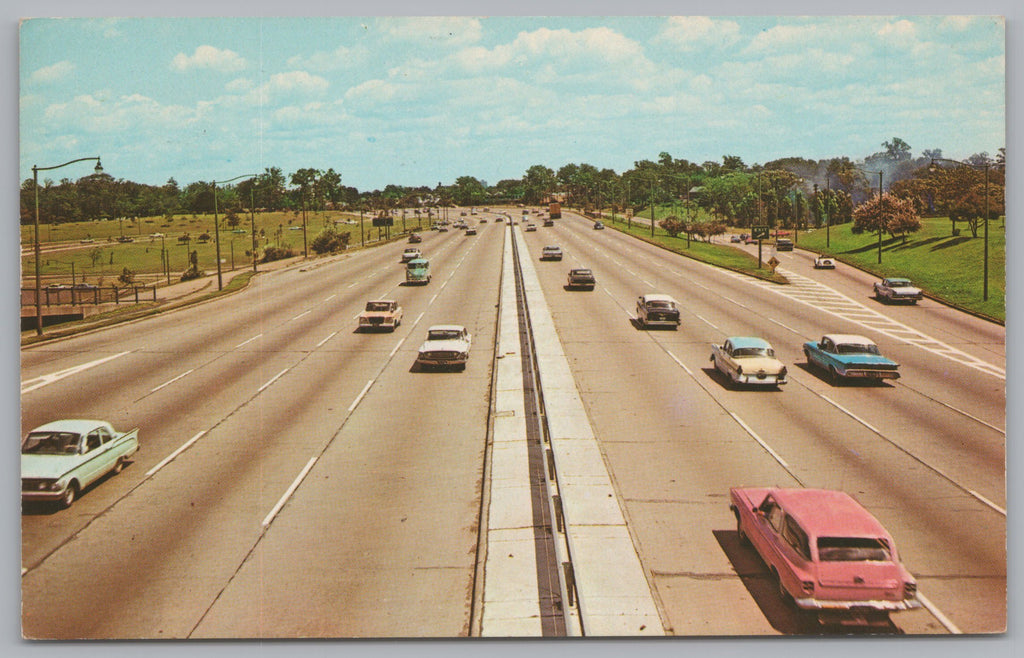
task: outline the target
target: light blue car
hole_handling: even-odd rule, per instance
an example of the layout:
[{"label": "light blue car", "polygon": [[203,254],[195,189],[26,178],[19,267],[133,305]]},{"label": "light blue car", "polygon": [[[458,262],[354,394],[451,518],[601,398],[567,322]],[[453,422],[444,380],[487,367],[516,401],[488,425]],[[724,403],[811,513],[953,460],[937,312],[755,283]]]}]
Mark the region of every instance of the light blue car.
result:
[{"label": "light blue car", "polygon": [[877,345],[867,337],[845,334],[831,334],[823,336],[819,342],[807,342],[802,346],[808,364],[818,366],[828,372],[830,384],[836,385],[847,379],[857,378],[868,379],[899,379],[897,363],[881,355]]}]

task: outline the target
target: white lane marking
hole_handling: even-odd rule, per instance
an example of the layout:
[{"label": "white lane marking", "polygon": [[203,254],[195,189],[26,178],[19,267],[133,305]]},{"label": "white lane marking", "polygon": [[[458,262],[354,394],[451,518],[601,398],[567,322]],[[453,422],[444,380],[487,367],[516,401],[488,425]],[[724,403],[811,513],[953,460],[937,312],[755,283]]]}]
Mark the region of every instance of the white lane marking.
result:
[{"label": "white lane marking", "polygon": [[799,336],[803,337],[802,333],[790,327],[785,324],[771,318],[770,321],[782,327]]},{"label": "white lane marking", "polygon": [[259,388],[257,394],[263,391],[274,383],[278,379],[286,373],[290,368],[285,368],[271,379]]},{"label": "white lane marking", "polygon": [[179,380],[192,373],[196,369],[191,369],[154,388],[149,392],[153,393]]},{"label": "white lane marking", "polygon": [[281,498],[274,507],[263,520],[262,525],[265,528],[270,524],[289,499],[316,462],[317,458],[313,457],[307,463],[300,473],[292,483]]},{"label": "white lane marking", "polygon": [[1001,514],[1001,515],[1006,516],[1007,513],[1005,509],[997,505],[983,496],[979,493],[972,490],[968,490],[969,493],[982,502]]},{"label": "white lane marking", "polygon": [[740,418],[734,413],[728,410],[728,412],[741,427],[752,437],[781,465],[790,473],[790,466],[769,446]]},{"label": "white lane marking", "polygon": [[415,327],[420,321],[423,317],[425,313],[426,312],[421,312],[416,319],[412,324],[412,327]]},{"label": "white lane marking", "polygon": [[398,350],[404,342],[405,338],[402,338],[392,350],[389,354],[389,358],[393,357],[394,355]]},{"label": "white lane marking", "polygon": [[144,474],[146,478],[150,477],[166,465],[175,459],[179,455],[187,449],[206,433],[206,430],[202,430],[160,462]]},{"label": "white lane marking", "polygon": [[330,334],[316,345],[317,348],[321,347],[338,333],[339,332],[335,331]]},{"label": "white lane marking", "polygon": [[352,412],[356,408],[372,385],[375,380],[371,378],[367,383],[357,397],[353,402],[348,409],[348,412]]},{"label": "white lane marking", "polygon": [[924,607],[952,634],[962,634],[962,631],[950,620],[928,599],[918,591],[917,597]]},{"label": "white lane marking", "polygon": [[693,373],[674,353],[666,349],[666,351],[670,357],[692,377]]},{"label": "white lane marking", "polygon": [[431,298],[428,303],[428,306],[432,304],[438,296],[439,292],[437,293],[435,293]]},{"label": "white lane marking", "polygon": [[960,483],[954,478],[937,467],[927,462],[885,435],[868,423],[836,402],[824,395],[818,394],[822,399],[831,404],[851,418],[863,425],[887,442],[943,478],[956,487],[970,495],[983,504],[1004,516],[1007,514],[1006,510],[993,503],[973,490]]},{"label": "white lane marking", "polygon": [[655,287],[655,284],[652,283],[645,279],[641,279],[641,281],[650,287]]},{"label": "white lane marking", "polygon": [[355,286],[358,282],[359,281],[355,281],[347,286],[347,288],[351,288]]},{"label": "white lane marking", "polygon": [[695,314],[697,318],[701,320],[713,328],[720,331],[719,327],[718,327],[714,324],[705,318],[699,315]]},{"label": "white lane marking", "polygon": [[324,302],[327,302],[331,300],[336,297],[336,294],[333,294],[324,299]]},{"label": "white lane marking", "polygon": [[235,346],[233,349],[237,349],[242,347],[249,343],[258,339],[264,334],[260,333]]},{"label": "white lane marking", "polygon": [[311,313],[311,309],[306,311],[298,315],[291,318],[290,321],[292,320],[296,320],[303,317],[308,314]]},{"label": "white lane marking", "polygon": [[22,383],[21,394],[30,392],[67,377],[97,366],[131,353],[129,350],[60,371],[28,380]]}]

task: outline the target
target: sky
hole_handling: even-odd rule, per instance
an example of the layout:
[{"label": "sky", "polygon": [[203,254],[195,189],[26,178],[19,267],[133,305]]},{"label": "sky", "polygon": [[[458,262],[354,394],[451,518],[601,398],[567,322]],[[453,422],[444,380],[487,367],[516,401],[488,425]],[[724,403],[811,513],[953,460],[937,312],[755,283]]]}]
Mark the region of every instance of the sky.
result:
[{"label": "sky", "polygon": [[[393,183],[408,186],[450,184],[463,175],[489,183],[523,176],[528,167],[587,163],[621,173],[643,159],[657,160],[662,151],[698,164],[737,154],[749,165],[786,157],[864,159],[896,136],[909,144],[915,156],[930,148],[956,159],[1005,147],[1005,25],[1002,17],[898,16],[398,17],[31,19],[20,26],[20,178],[31,178],[31,169],[97,154],[112,177],[160,186],[172,177],[179,183],[227,179],[277,166],[287,175],[300,168],[335,169],[345,185],[368,191]],[[88,175],[93,165],[84,162],[48,174],[54,180]]]}]

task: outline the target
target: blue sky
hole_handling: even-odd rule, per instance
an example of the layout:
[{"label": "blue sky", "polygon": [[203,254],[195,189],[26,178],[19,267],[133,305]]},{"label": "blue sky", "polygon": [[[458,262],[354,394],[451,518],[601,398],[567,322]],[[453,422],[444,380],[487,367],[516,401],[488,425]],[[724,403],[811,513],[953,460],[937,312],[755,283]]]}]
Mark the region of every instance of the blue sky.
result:
[{"label": "blue sky", "polygon": [[[1005,147],[1005,26],[1002,18],[925,16],[705,17],[223,18],[36,19],[22,23],[20,34],[20,178],[30,178],[32,165],[49,166],[82,156],[100,155],[110,176],[152,184],[229,178],[275,166],[289,174],[300,167],[333,168],[345,184],[367,191],[390,183],[434,186],[468,174],[490,183],[521,177],[529,166],[585,162],[622,173],[640,159],[656,159],[661,151],[699,163],[737,154],[749,165],[792,155],[817,159],[845,155],[857,160],[882,149],[882,142],[900,136],[918,156],[923,149],[941,149],[946,157],[961,158]],[[92,167],[87,162],[51,173],[54,179],[87,175]]]}]

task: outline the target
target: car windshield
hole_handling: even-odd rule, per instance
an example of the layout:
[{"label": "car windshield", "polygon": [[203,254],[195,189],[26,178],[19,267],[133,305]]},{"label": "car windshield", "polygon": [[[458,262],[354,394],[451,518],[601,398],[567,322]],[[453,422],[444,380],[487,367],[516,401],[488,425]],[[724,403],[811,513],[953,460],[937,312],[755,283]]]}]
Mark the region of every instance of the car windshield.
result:
[{"label": "car windshield", "polygon": [[773,357],[775,356],[773,348],[759,347],[734,348],[733,355],[735,357]]},{"label": "car windshield", "polygon": [[432,330],[428,332],[427,340],[452,340],[461,338],[461,332],[457,330]]},{"label": "car windshield", "polygon": [[878,347],[873,344],[862,344],[847,343],[843,344],[838,344],[836,348],[838,354],[870,354],[879,355],[880,353]]},{"label": "car windshield", "polygon": [[886,540],[880,538],[836,537],[819,537],[818,542],[818,554],[821,561],[835,562],[844,561],[891,561],[891,554]]},{"label": "car windshield", "polygon": [[33,454],[48,455],[71,454],[76,453],[79,439],[79,434],[68,432],[31,432],[22,443],[22,454]]},{"label": "car windshield", "polygon": [[903,278],[899,278],[897,279],[888,279],[889,285],[896,287],[904,287],[911,286],[911,280]]},{"label": "car windshield", "polygon": [[428,266],[424,261],[417,261],[413,260],[408,264],[407,268],[411,270],[424,269]]},{"label": "car windshield", "polygon": [[368,302],[366,306],[366,311],[375,312],[384,312],[389,311],[391,306],[390,302]]}]

